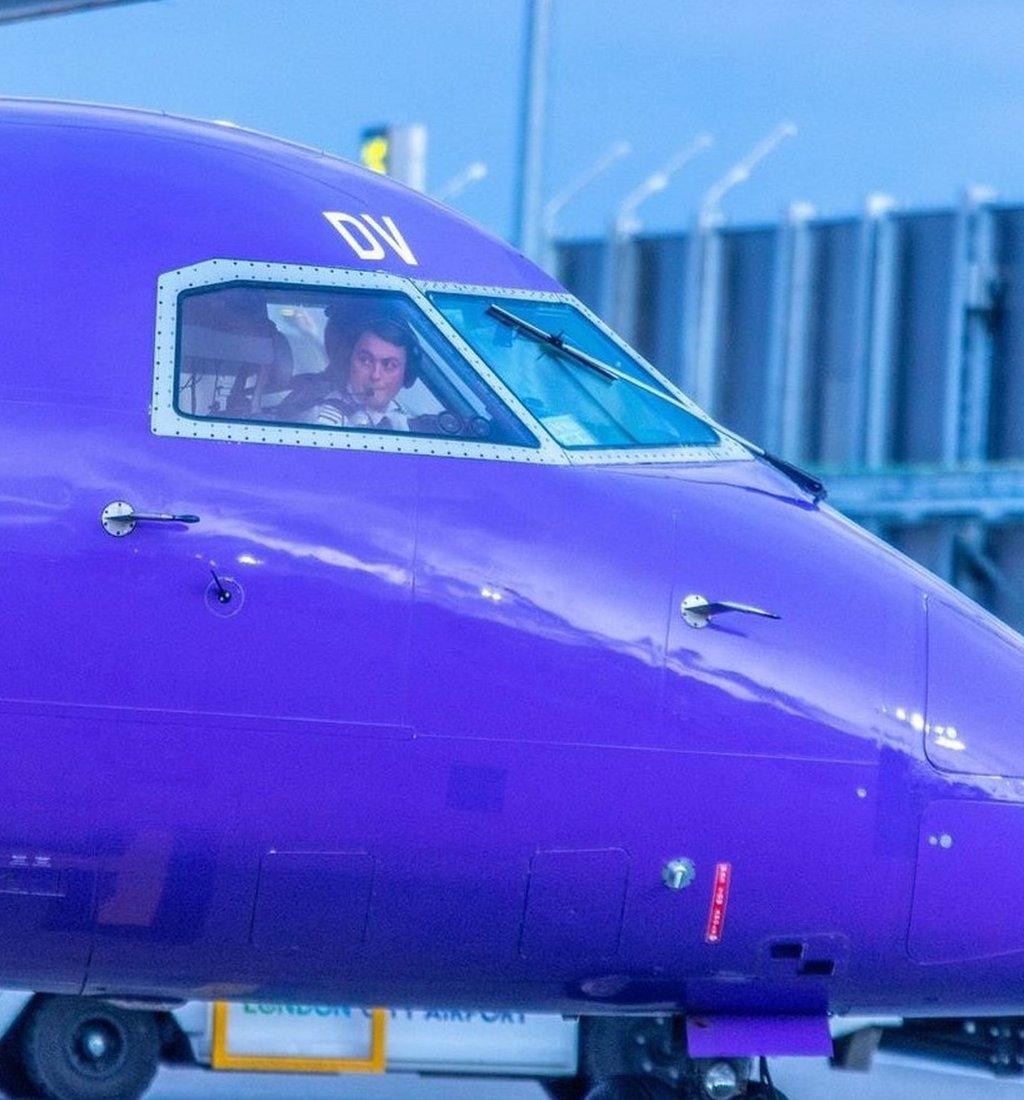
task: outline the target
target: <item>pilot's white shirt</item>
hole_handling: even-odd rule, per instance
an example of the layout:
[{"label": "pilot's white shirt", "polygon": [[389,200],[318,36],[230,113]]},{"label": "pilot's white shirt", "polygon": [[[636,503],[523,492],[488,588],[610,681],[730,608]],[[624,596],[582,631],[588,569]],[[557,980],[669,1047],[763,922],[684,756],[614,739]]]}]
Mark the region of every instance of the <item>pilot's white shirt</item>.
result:
[{"label": "pilot's white shirt", "polygon": [[409,431],[409,415],[396,400],[392,399],[383,410],[372,409],[356,403],[350,411],[346,411],[335,404],[329,403],[331,399],[352,403],[358,401],[349,392],[333,391],[326,396],[325,401],[313,408],[310,419],[312,423],[341,427],[369,427],[384,430]]}]

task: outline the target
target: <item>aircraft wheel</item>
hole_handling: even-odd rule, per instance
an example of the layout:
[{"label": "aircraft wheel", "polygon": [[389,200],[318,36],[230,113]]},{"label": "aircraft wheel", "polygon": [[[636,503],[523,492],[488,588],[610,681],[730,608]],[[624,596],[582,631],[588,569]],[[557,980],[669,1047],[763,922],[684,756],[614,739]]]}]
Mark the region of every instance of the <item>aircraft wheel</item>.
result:
[{"label": "aircraft wheel", "polygon": [[23,1015],[0,1040],[0,1097],[6,1097],[12,1100],[32,1100],[39,1097],[38,1091],[29,1080],[25,1071],[22,1049],[22,1042],[25,1020]]},{"label": "aircraft wheel", "polygon": [[59,996],[41,999],[30,1013],[22,1037],[22,1053],[28,1078],[48,1100],[137,1100],[148,1088],[158,1068],[160,1044],[156,1021],[150,1012],[122,1010],[90,998]]},{"label": "aircraft wheel", "polygon": [[586,1100],[678,1100],[678,1092],[661,1082],[651,1078],[636,1076],[616,1076],[603,1079],[586,1095]]},{"label": "aircraft wheel", "polygon": [[40,1094],[33,1084],[29,1080],[25,1072],[23,1063],[20,1053],[15,1055],[5,1055],[0,1058],[0,1096],[10,1098],[10,1100],[38,1100]]},{"label": "aircraft wheel", "polygon": [[541,1084],[549,1100],[585,1100],[588,1092],[588,1087],[584,1080],[578,1077],[571,1078],[551,1078],[542,1080]]},{"label": "aircraft wheel", "polygon": [[549,1078],[541,1080],[541,1085],[549,1100],[586,1100],[588,1089],[586,1082],[580,1076],[570,1078]]}]

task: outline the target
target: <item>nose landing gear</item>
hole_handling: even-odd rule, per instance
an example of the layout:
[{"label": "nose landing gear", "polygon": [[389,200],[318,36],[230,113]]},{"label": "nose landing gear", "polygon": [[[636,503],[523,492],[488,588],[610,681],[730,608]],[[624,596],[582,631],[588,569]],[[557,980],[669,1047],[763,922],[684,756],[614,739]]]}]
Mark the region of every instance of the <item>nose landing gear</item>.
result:
[{"label": "nose landing gear", "polygon": [[607,1078],[586,1093],[585,1100],[786,1100],[785,1095],[771,1085],[756,1081],[741,1082],[728,1063],[716,1063],[695,1079],[685,1081],[674,1087],[652,1078],[632,1076]]},{"label": "nose landing gear", "polygon": [[585,1100],[678,1100],[680,1093],[662,1082],[648,1078],[632,1076],[609,1077],[598,1084],[586,1094]]},{"label": "nose landing gear", "polygon": [[551,1100],[787,1100],[773,1085],[766,1058],[742,1057],[691,1057],[687,1049],[684,1017],[663,1014],[659,1016],[581,1017],[580,1024],[579,1070],[576,1077],[546,1080],[543,1085]]},{"label": "nose landing gear", "polygon": [[585,1100],[786,1100],[785,1096],[772,1085],[765,1062],[762,1058],[760,1080],[751,1079],[732,1061],[719,1061],[706,1064],[692,1063],[693,1071],[675,1085],[647,1076],[629,1075],[610,1077],[598,1082],[585,1096]]}]

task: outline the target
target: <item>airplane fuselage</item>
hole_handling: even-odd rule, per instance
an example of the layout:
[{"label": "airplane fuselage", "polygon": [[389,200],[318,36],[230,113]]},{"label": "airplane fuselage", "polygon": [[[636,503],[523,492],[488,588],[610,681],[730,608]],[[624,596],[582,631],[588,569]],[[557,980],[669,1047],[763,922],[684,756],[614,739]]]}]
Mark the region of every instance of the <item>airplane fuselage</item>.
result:
[{"label": "airplane fuselage", "polygon": [[[579,455],[553,444],[525,407],[516,413],[539,441],[537,451],[396,435],[393,445],[315,447],[298,431],[190,427],[162,402],[162,370],[174,357],[176,295],[221,285],[327,285],[366,272],[394,287],[549,296],[560,288],[527,261],[432,203],[328,158],[230,130],[110,111],[6,103],[0,111],[3,159],[0,306],[5,338],[0,370],[0,745],[0,985],[100,995],[504,1006],[566,1012],[969,1012],[1016,1007],[1024,937],[1012,914],[1024,882],[1010,853],[1024,837],[1024,770],[1016,743],[1021,641],[967,601],[747,453]],[[199,522],[145,522],[113,538],[100,519],[110,503]],[[689,596],[752,605],[779,618],[730,613],[696,625],[682,612]]]}]

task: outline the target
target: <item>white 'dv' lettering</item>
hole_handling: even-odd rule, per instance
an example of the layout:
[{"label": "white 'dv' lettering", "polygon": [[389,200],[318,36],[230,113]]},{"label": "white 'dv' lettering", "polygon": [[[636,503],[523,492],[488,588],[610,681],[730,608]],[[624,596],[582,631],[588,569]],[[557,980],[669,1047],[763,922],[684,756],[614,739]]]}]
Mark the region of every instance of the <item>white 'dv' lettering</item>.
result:
[{"label": "white 'dv' lettering", "polygon": [[361,260],[380,260],[386,257],[385,244],[408,265],[417,267],[418,261],[409,245],[391,217],[383,214],[379,219],[366,213],[359,216],[337,211],[324,211],[323,215],[345,240]]}]

